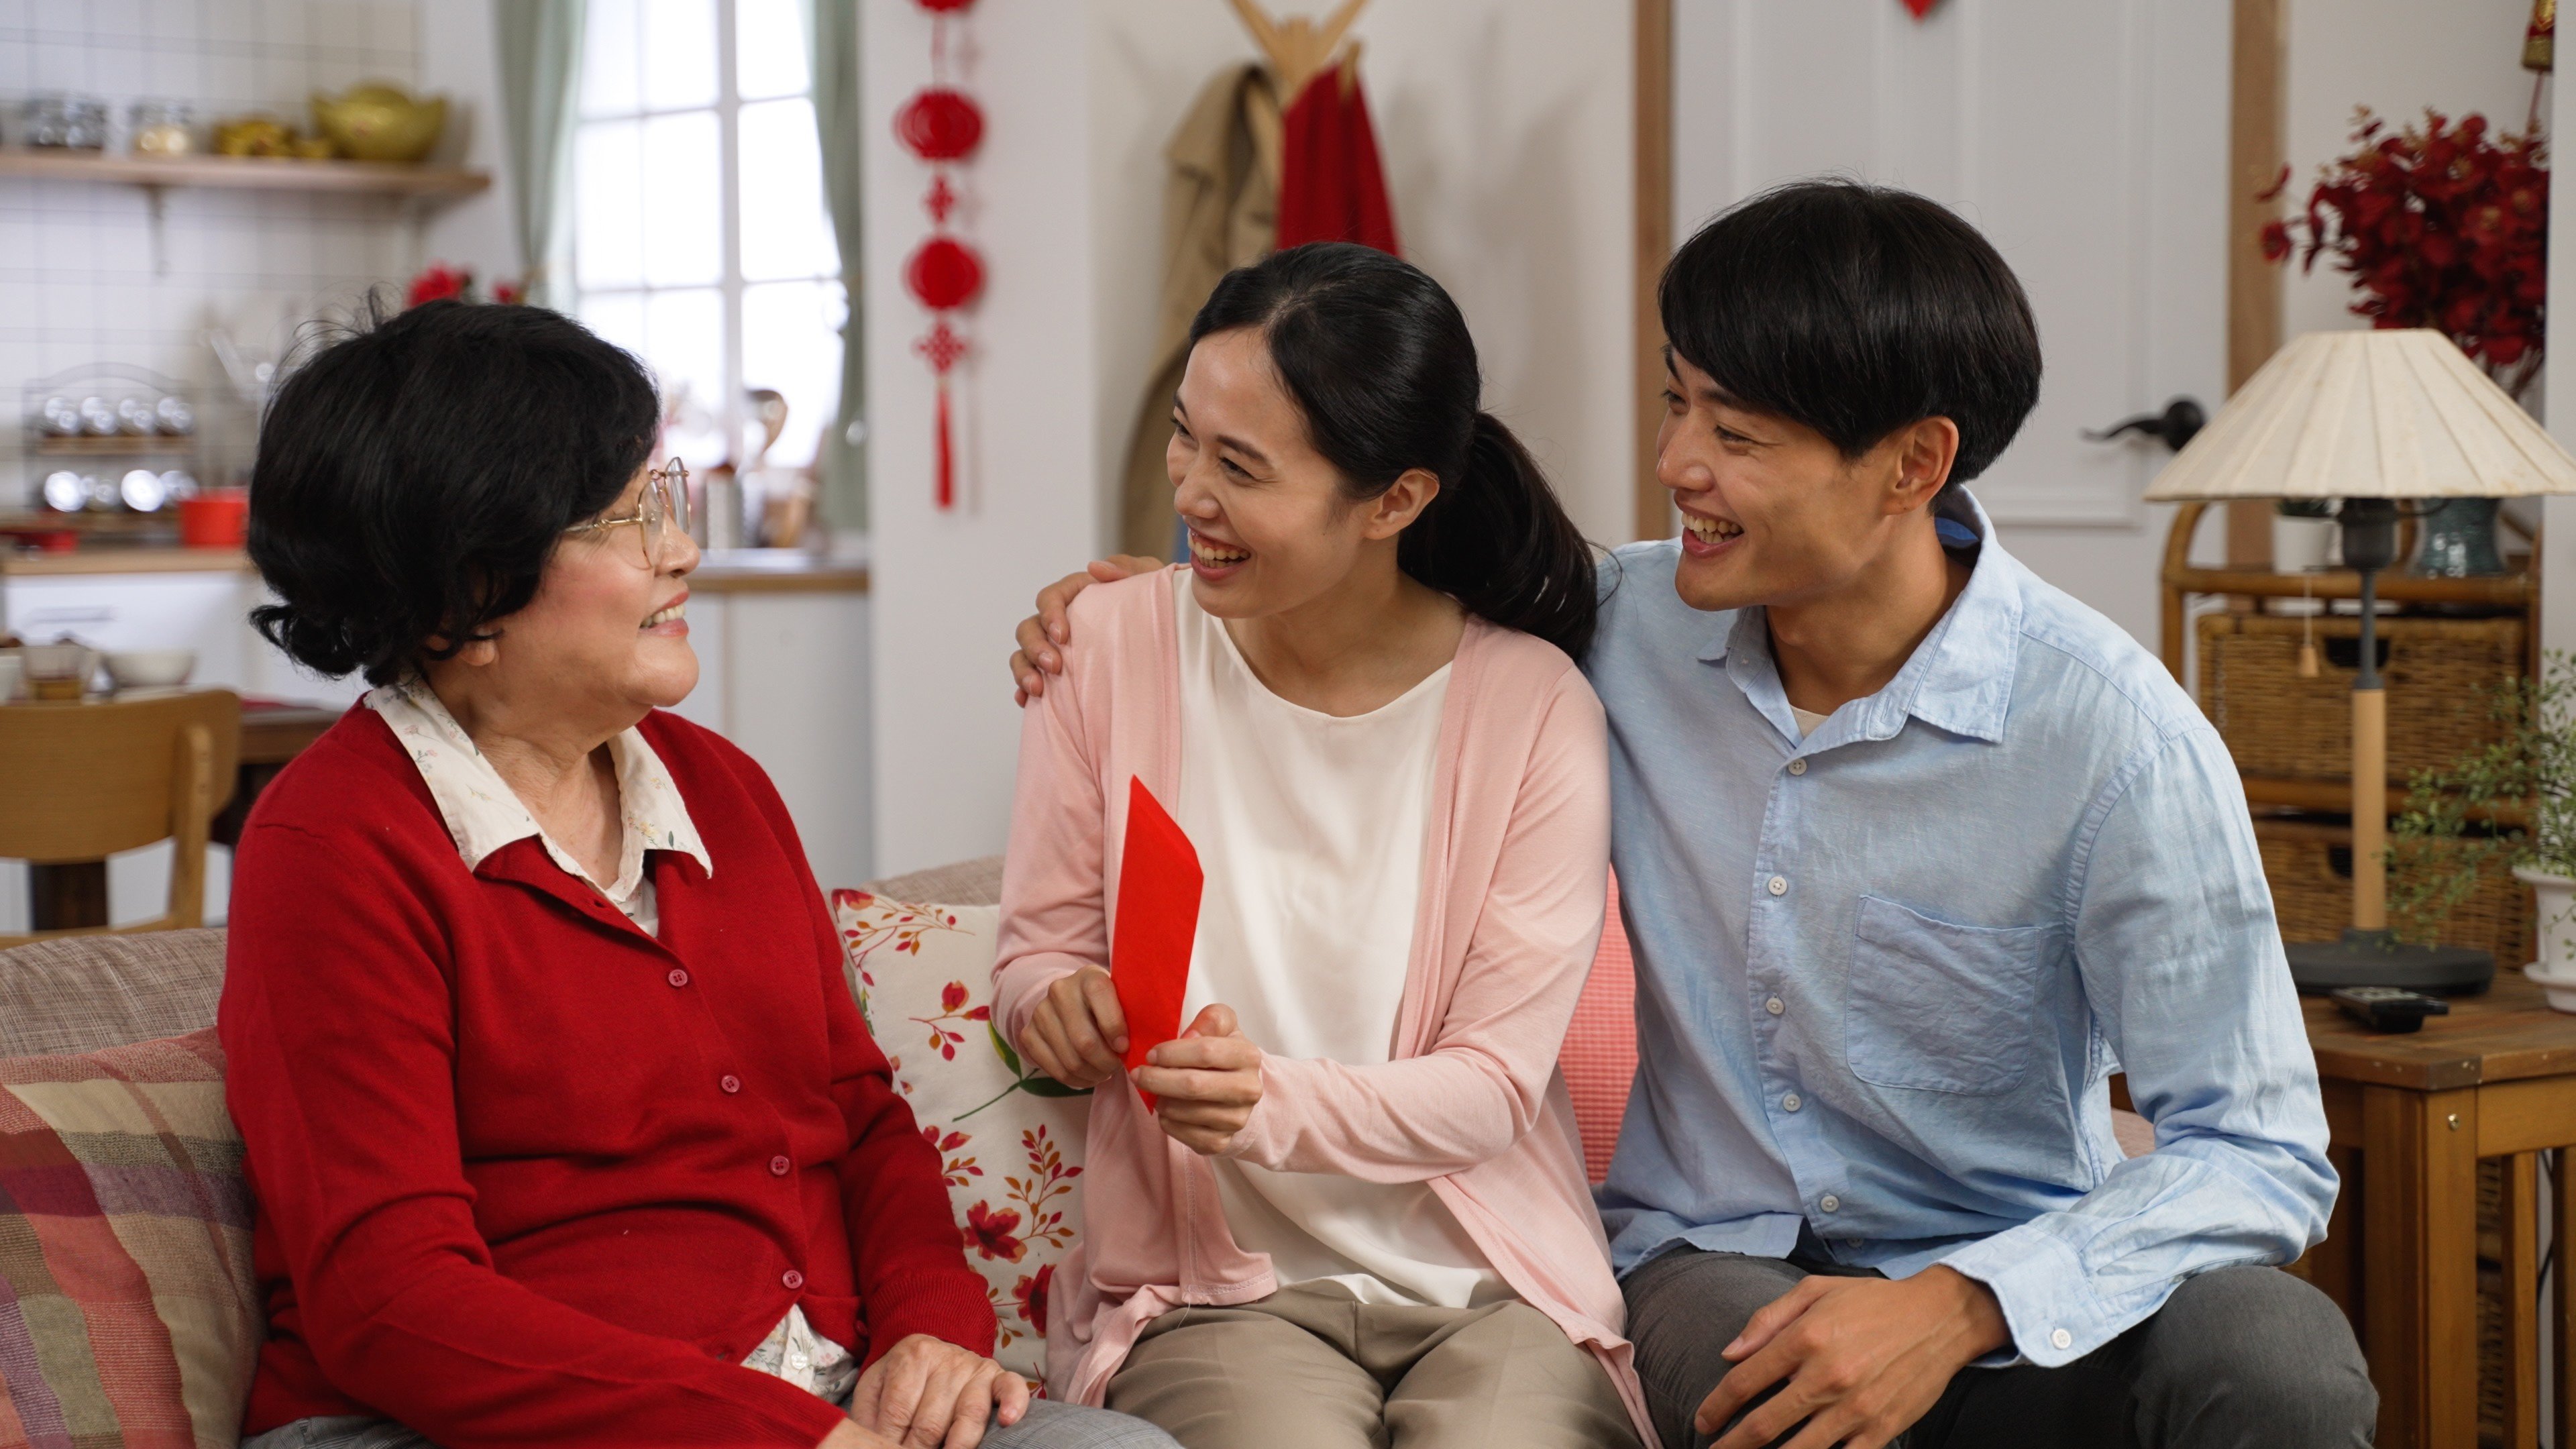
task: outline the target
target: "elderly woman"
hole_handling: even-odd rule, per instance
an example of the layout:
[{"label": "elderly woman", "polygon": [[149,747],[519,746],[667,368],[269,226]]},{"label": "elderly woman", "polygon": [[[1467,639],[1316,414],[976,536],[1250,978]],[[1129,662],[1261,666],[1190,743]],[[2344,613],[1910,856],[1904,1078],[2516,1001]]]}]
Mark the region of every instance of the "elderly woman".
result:
[{"label": "elderly woman", "polygon": [[239,845],[220,1026],[256,1201],[255,1263],[270,1322],[245,1417],[252,1446],[722,1445],[1150,1448],[1172,1442],[1137,1420],[1030,1399],[1024,1382],[986,1357],[997,1331],[983,1284],[966,1266],[939,1170],[845,987],[838,939],[785,807],[759,767],[725,740],[669,714],[698,678],[684,610],[698,553],[686,533],[684,480],[649,467],[659,416],[654,386],[634,359],[551,311],[435,302],[359,331],[312,356],[279,390],[261,431],[249,547],[277,601],[255,616],[270,640],[325,676],[361,671],[375,688],[266,792]]}]

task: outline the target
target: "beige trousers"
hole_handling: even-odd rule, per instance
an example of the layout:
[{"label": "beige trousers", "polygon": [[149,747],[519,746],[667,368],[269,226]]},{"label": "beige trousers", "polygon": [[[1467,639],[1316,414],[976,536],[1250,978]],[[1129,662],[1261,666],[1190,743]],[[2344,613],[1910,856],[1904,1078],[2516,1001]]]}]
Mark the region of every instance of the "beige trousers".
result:
[{"label": "beige trousers", "polygon": [[1539,1311],[1517,1301],[1466,1309],[1361,1304],[1337,1283],[1292,1287],[1246,1305],[1178,1309],[1151,1322],[1108,1387],[1108,1407],[1148,1420],[1193,1449],[1638,1449],[1632,1422],[1607,1372]]}]

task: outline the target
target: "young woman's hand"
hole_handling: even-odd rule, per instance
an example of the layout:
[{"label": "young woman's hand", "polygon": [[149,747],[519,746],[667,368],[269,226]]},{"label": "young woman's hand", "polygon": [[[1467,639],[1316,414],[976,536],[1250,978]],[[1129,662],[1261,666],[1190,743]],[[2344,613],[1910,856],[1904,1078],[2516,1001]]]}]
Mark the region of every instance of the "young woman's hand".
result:
[{"label": "young woman's hand", "polygon": [[1020,1044],[1022,1052],[1045,1073],[1066,1086],[1081,1089],[1094,1088],[1122,1070],[1128,1042],[1127,1027],[1108,971],[1094,965],[1054,982],[1031,1015]]},{"label": "young woman's hand", "polygon": [[1061,673],[1064,666],[1058,648],[1071,641],[1067,611],[1073,599],[1093,582],[1113,582],[1163,568],[1163,561],[1143,556],[1118,556],[1089,564],[1085,572],[1070,575],[1040,591],[1036,601],[1038,612],[1021,623],[1016,632],[1017,649],[1009,660],[1016,687],[1015,699],[1021,706],[1044,693],[1046,675]]},{"label": "young woman's hand", "polygon": [[1158,1097],[1157,1117],[1166,1134],[1203,1155],[1218,1156],[1229,1151],[1262,1097],[1262,1051],[1241,1032],[1234,1011],[1220,1003],[1205,1006],[1181,1037],[1154,1048],[1134,1075],[1137,1087]]},{"label": "young woman's hand", "polygon": [[922,1333],[903,1338],[860,1377],[851,1400],[850,1417],[858,1426],[907,1449],[976,1449],[989,1423],[1014,1424],[1026,1413],[1030,1398],[1027,1382],[1017,1373],[971,1351]]}]

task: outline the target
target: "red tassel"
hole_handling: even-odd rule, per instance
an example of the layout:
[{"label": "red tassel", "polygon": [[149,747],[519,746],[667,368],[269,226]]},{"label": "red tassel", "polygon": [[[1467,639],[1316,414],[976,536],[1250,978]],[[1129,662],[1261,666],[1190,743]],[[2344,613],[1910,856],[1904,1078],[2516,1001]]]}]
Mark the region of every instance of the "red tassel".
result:
[{"label": "red tassel", "polygon": [[936,500],[938,508],[944,512],[954,506],[953,452],[951,433],[951,415],[948,383],[944,373],[939,380],[937,416],[937,477]]}]

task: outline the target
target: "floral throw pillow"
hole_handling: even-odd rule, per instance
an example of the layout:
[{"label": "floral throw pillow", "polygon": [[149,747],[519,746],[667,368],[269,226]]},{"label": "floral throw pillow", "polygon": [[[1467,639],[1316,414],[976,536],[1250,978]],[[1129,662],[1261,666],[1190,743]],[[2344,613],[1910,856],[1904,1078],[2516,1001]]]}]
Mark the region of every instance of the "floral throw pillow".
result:
[{"label": "floral throw pillow", "polygon": [[983,1277],[999,1323],[996,1359],[1033,1380],[1043,1377],[1046,1315],[1055,1272],[1079,1233],[1081,1160],[1090,1094],[1065,1088],[1022,1061],[991,1023],[991,971],[997,951],[999,907],[906,903],[852,889],[832,894],[853,991],[876,1041],[892,1061],[895,1081],[940,1157],[968,1261]]}]

